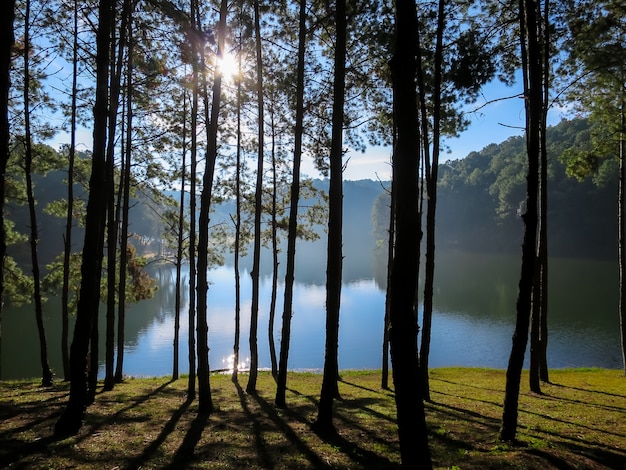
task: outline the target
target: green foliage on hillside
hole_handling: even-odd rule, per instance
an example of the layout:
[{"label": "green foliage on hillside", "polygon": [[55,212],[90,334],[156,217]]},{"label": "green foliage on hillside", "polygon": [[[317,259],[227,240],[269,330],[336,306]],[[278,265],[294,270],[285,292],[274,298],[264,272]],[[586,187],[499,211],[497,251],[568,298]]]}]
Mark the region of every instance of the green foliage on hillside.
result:
[{"label": "green foliage on hillside", "polygon": [[[521,216],[524,212],[526,175],[526,158],[524,137],[510,137],[500,144],[491,144],[479,151],[470,153],[466,158],[447,162],[440,166],[440,176],[437,220],[438,248],[453,248],[475,251],[516,253],[520,249],[523,226]],[[549,128],[547,136],[549,165],[548,200],[548,219],[549,249],[552,256],[591,257],[611,257],[615,255],[617,239],[616,219],[617,171],[605,171],[599,177],[580,180],[568,175],[563,156],[577,146],[584,147],[590,134],[587,120],[564,120],[556,126]],[[388,195],[380,195],[384,199],[375,205],[379,208],[374,215],[374,228],[377,239],[387,232],[389,211],[379,209],[388,206]]]}]

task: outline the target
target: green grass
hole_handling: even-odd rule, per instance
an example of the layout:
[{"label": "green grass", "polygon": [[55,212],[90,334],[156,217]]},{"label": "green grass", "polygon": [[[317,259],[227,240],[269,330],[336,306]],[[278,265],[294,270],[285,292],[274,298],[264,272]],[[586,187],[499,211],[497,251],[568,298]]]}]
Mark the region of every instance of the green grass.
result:
[{"label": "green grass", "polygon": [[[259,374],[258,396],[245,395],[246,374],[240,374],[240,386],[233,384],[227,375],[211,375],[212,396],[216,409],[210,416],[197,415],[197,401],[189,402],[186,395],[186,378],[171,383],[167,378],[129,379],[110,392],[98,393],[95,404],[88,409],[82,429],[76,436],[59,441],[53,435],[54,424],[68,399],[68,383],[57,383],[52,389],[40,388],[35,381],[0,382],[0,468],[108,469],[119,468],[187,468],[208,469],[231,468],[355,468],[400,468],[393,392],[380,389],[380,372],[344,371],[340,385],[341,400],[336,401],[334,421],[339,434],[332,436],[317,435],[310,427],[316,416],[322,375],[291,373],[288,380],[287,409],[277,409],[273,403],[275,388],[271,375],[264,373]],[[551,384],[543,384],[543,396],[529,393],[527,374],[523,375],[517,443],[501,443],[498,439],[505,380],[504,370],[446,368],[431,370],[431,403],[426,404],[430,446],[435,467],[446,469],[626,469],[626,379],[621,371],[593,369],[551,371]]]}]

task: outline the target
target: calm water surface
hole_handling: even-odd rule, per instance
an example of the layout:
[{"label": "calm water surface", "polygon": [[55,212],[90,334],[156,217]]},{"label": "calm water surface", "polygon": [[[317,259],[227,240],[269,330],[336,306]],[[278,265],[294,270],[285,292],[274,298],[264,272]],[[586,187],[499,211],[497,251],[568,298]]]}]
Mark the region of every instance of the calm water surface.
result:
[{"label": "calm water surface", "polygon": [[[432,367],[463,366],[506,368],[514,323],[520,258],[513,256],[439,253],[438,260],[430,363]],[[595,366],[613,368],[621,368],[617,308],[617,269],[614,262],[556,259],[551,261],[549,365],[554,368]],[[382,335],[384,308],[384,269],[374,263],[370,273],[352,274],[343,283],[340,328],[339,362],[342,369],[381,368]],[[171,374],[173,357],[174,295],[174,268],[165,267],[154,271],[160,288],[154,298],[128,308],[124,373],[131,376],[158,376]],[[295,370],[318,370],[323,368],[324,351],[325,299],[324,280],[304,276],[306,280],[295,284],[289,368]],[[39,376],[37,335],[32,305],[7,309],[2,320],[2,374],[4,379]],[[234,340],[234,275],[231,267],[221,267],[209,273],[210,286],[208,312],[211,369],[228,368]],[[52,298],[46,306],[46,323],[51,367],[60,375],[60,300]],[[270,367],[267,331],[271,281],[266,275],[261,283],[259,330],[260,367]],[[249,357],[248,343],[251,283],[249,273],[242,271],[241,358]],[[181,319],[180,371],[187,373],[188,295],[184,292]],[[279,290],[275,334],[276,344],[279,349],[283,291]],[[100,332],[104,333],[104,322],[100,321]]]}]

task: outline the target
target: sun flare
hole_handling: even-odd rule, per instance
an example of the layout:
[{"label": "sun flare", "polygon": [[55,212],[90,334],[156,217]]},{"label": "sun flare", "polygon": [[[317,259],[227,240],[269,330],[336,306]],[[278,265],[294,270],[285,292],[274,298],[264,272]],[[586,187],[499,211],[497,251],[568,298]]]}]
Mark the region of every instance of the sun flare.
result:
[{"label": "sun flare", "polygon": [[239,74],[239,66],[237,57],[233,54],[225,53],[222,58],[218,60],[218,66],[221,73],[223,79],[229,81],[233,81]]}]

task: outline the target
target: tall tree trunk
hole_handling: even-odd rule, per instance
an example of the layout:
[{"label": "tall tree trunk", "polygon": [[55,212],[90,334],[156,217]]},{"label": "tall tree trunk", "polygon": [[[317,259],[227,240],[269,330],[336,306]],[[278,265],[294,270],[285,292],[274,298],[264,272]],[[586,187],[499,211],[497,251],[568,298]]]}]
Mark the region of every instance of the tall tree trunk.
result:
[{"label": "tall tree trunk", "polygon": [[30,7],[30,0],[26,0],[25,4],[24,27],[24,77],[23,88],[25,137],[24,145],[25,149],[24,164],[28,206],[29,210],[30,230],[29,242],[31,255],[32,271],[34,286],[34,293],[35,313],[40,349],[40,362],[42,370],[42,386],[52,386],[52,373],[48,363],[47,344],[43,319],[43,302],[41,292],[41,284],[37,245],[38,245],[38,229],[32,178],[32,164],[33,158],[32,139],[30,121]]},{"label": "tall tree trunk", "polygon": [[183,121],[182,136],[181,188],[180,192],[179,205],[177,246],[176,263],[175,300],[175,315],[174,328],[173,351],[173,361],[172,380],[178,380],[179,376],[179,344],[181,297],[181,275],[183,259],[184,237],[185,203],[186,165],[187,141],[187,92],[183,88],[183,108],[182,117]]},{"label": "tall tree trunk", "polygon": [[[10,153],[10,138],[9,131],[8,110],[10,79],[11,52],[14,44],[14,32],[15,0],[7,0],[2,4],[0,26],[0,351],[2,350],[1,346],[2,336],[1,332],[4,286],[4,268],[6,252],[6,235],[4,225],[4,204],[6,168]],[[2,377],[2,369],[0,364],[0,380]]]},{"label": "tall tree trunk", "polygon": [[536,393],[541,393],[540,381],[549,382],[547,359],[548,326],[547,322],[548,310],[548,260],[547,219],[548,197],[547,192],[548,176],[547,171],[548,161],[547,157],[546,136],[550,76],[549,23],[549,0],[545,0],[543,20],[541,24],[541,36],[543,48],[542,62],[543,66],[543,104],[540,143],[539,204],[539,219],[536,274],[535,289],[533,293],[533,302],[531,324],[530,370],[529,377],[531,390]]},{"label": "tall tree trunk", "polygon": [[125,322],[127,287],[127,270],[130,253],[128,244],[129,230],[130,188],[132,175],[131,171],[132,149],[133,115],[133,96],[134,92],[133,69],[134,40],[133,35],[133,3],[128,10],[128,47],[126,89],[126,131],[123,168],[121,180],[122,187],[122,210],[119,240],[120,247],[118,301],[117,355],[114,380],[118,383],[123,381]]},{"label": "tall tree trunk", "polygon": [[624,366],[624,374],[626,374],[626,287],[626,250],[624,247],[624,237],[626,233],[626,223],[624,219],[624,199],[626,190],[626,104],[624,101],[624,96],[622,93],[622,101],[620,109],[619,158],[619,193],[617,201],[618,238],[619,280],[619,315],[620,331],[622,342],[622,359]]},{"label": "tall tree trunk", "polygon": [[235,329],[233,355],[233,363],[232,378],[233,382],[237,382],[238,377],[239,359],[241,316],[241,288],[239,264],[240,258],[241,230],[241,104],[241,96],[242,88],[241,81],[238,76],[237,85],[237,145],[236,152],[235,195],[236,214],[234,222],[235,226],[234,272],[235,276]]},{"label": "tall tree trunk", "polygon": [[541,285],[541,305],[539,351],[539,374],[542,381],[549,382],[549,373],[547,357],[548,333],[548,302],[549,294],[548,275],[549,271],[548,228],[548,166],[547,143],[547,121],[549,97],[549,90],[551,78],[550,69],[550,58],[551,54],[550,43],[550,0],[544,0],[543,30],[543,97],[544,101],[543,106],[541,130],[541,162],[540,185],[540,229],[539,234],[540,242],[539,257],[541,265],[540,281]]},{"label": "tall tree trunk", "polygon": [[391,298],[390,293],[391,283],[392,261],[394,256],[395,234],[395,197],[393,185],[394,176],[392,167],[392,182],[390,190],[390,203],[388,235],[387,254],[387,283],[385,301],[384,328],[383,335],[382,368],[381,387],[384,389],[389,389],[389,344],[390,322],[390,310]]},{"label": "tall tree trunk", "polygon": [[[207,301],[208,283],[207,279],[208,261],[208,235],[209,217],[214,171],[217,154],[217,142],[219,111],[221,96],[221,72],[216,66],[212,91],[212,99],[209,124],[207,130],[207,151],[205,172],[203,178],[203,188],[201,193],[198,238],[197,285],[197,335],[198,385],[199,413],[210,413],[213,409],[209,380]],[[222,60],[225,42],[226,20],[228,9],[228,0],[221,0],[219,22],[217,32],[218,43],[217,48],[217,61]],[[205,110],[208,116],[208,104],[206,80],[203,79]],[[204,62],[203,57],[200,64]]]},{"label": "tall tree trunk", "polygon": [[[190,122],[190,203],[189,254],[189,301],[188,324],[188,350],[189,372],[187,396],[188,400],[193,400],[196,395],[196,350],[195,334],[196,312],[196,191],[197,165],[197,125],[199,90],[199,70],[198,47],[196,41],[191,41],[192,61],[192,98]],[[194,25],[198,24],[197,1],[191,0],[191,15]]]},{"label": "tall tree trunk", "polygon": [[78,62],[78,0],[73,1],[73,38],[72,51],[73,57],[71,106],[70,129],[70,143],[68,153],[68,185],[66,223],[64,238],[64,257],[62,286],[61,319],[62,330],[61,335],[61,350],[64,381],[70,380],[69,369],[69,352],[68,347],[69,325],[69,285],[70,277],[74,202],[74,168],[76,149],[77,98]]},{"label": "tall tree trunk", "polygon": [[297,227],[297,218],[300,188],[300,171],[302,148],[304,105],[304,84],[305,62],[306,28],[306,0],[300,0],[299,19],[298,59],[296,85],[296,113],[293,166],[293,178],[291,188],[291,201],[289,217],[287,254],[281,336],[281,340],[275,404],[279,407],[286,407],[285,400],[292,311]]},{"label": "tall tree trunk", "polygon": [[278,283],[278,274],[279,264],[278,255],[277,224],[277,175],[276,152],[275,144],[276,138],[276,129],[274,117],[274,110],[273,105],[270,110],[271,118],[271,130],[272,134],[271,149],[272,175],[271,223],[272,259],[272,281],[268,325],[268,337],[272,376],[276,381],[278,373],[278,368],[274,336],[274,330]]},{"label": "tall tree trunk", "polygon": [[390,341],[397,412],[397,419],[401,458],[404,468],[432,469],[422,396],[417,347],[417,315],[416,306],[419,253],[417,244],[420,237],[418,206],[419,193],[418,184],[418,171],[420,134],[415,104],[417,100],[415,85],[417,30],[416,6],[414,0],[396,0],[394,53],[390,64],[393,88],[394,118],[397,125],[397,140],[393,155],[396,223],[396,243],[391,276],[390,303]]},{"label": "tall tree trunk", "polygon": [[329,208],[326,284],[326,333],[324,371],[317,418],[315,428],[323,432],[336,432],[332,418],[333,401],[335,397],[339,397],[338,382],[338,348],[339,322],[341,299],[342,265],[343,256],[342,251],[343,196],[342,187],[343,128],[345,91],[345,71],[347,32],[346,0],[336,0],[335,21],[336,32],[335,45],[332,124],[330,160]]},{"label": "tall tree trunk", "polygon": [[518,405],[521,375],[528,338],[532,301],[533,282],[535,277],[536,249],[538,218],[538,187],[539,163],[541,147],[541,115],[543,108],[543,93],[542,89],[543,75],[542,57],[538,34],[539,22],[538,0],[520,0],[519,6],[521,50],[526,116],[526,141],[528,160],[526,211],[523,217],[525,229],[522,250],[522,262],[518,297],[516,307],[517,312],[515,329],[512,340],[512,348],[507,370],[502,427],[500,431],[500,439],[506,441],[515,441],[517,427]]},{"label": "tall tree trunk", "polygon": [[93,150],[89,197],[88,199],[81,271],[81,285],[72,344],[70,350],[70,394],[67,406],[55,426],[55,435],[67,435],[77,433],[81,426],[87,398],[87,392],[85,372],[88,347],[93,320],[97,311],[100,298],[100,283],[103,254],[104,230],[104,217],[106,206],[106,181],[102,177],[105,173],[108,88],[109,45],[114,2],[110,0],[100,0],[98,16],[99,20],[96,38],[97,49],[96,58],[96,100],[94,108]]},{"label": "tall tree trunk", "polygon": [[[428,121],[426,113],[426,104],[423,92],[420,91],[422,107],[422,130],[424,147],[426,178],[426,189],[428,201],[426,217],[426,244],[425,277],[423,309],[423,324],[420,351],[420,368],[423,385],[423,398],[430,402],[429,368],[429,359],[432,323],[435,262],[435,233],[438,169],[440,146],[441,110],[441,90],[443,59],[443,36],[446,25],[445,16],[445,0],[439,0],[438,9],[438,17],[434,63],[433,97],[432,114],[432,163],[429,156]],[[418,51],[418,74],[423,77],[421,69],[421,51]],[[423,78],[417,81],[422,84],[419,88],[424,89]]]},{"label": "tall tree trunk", "polygon": [[[258,118],[258,134],[257,175],[255,189],[254,245],[253,250],[252,287],[251,312],[251,321],[249,339],[251,361],[250,366],[250,373],[246,389],[248,393],[256,393],[256,385],[259,365],[257,340],[258,332],[260,260],[261,246],[261,229],[263,182],[264,154],[264,124],[263,67],[259,4],[258,0],[254,0],[254,14],[256,57],[257,81],[256,85]],[[275,347],[270,342],[270,348]]]}]

